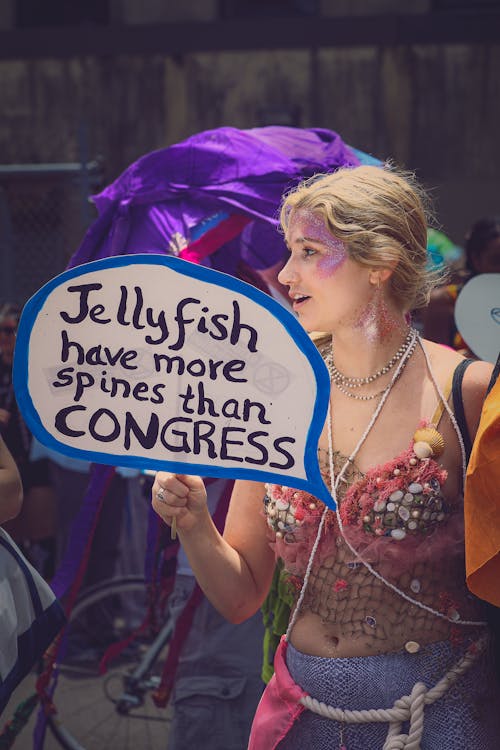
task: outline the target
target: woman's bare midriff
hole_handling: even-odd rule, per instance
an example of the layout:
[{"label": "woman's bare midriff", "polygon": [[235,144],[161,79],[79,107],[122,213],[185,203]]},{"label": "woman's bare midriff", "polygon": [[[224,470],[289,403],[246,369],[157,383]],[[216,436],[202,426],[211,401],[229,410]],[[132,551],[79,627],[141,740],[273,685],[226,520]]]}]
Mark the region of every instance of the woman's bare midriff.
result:
[{"label": "woman's bare midriff", "polygon": [[[383,638],[373,635],[366,631],[362,632],[354,638],[342,634],[340,627],[332,623],[324,623],[320,616],[310,611],[299,615],[290,635],[290,641],[297,650],[308,655],[332,658],[343,658],[374,655],[402,651],[409,644],[417,644],[420,648],[428,644],[449,639],[451,624],[446,620],[438,620],[432,615],[428,616],[436,620],[433,624],[425,618],[416,626],[414,621],[409,616],[406,628],[399,628],[394,632],[387,632]],[[462,626],[464,637],[474,637],[476,628]],[[378,613],[379,618],[383,621],[382,613]]]}]

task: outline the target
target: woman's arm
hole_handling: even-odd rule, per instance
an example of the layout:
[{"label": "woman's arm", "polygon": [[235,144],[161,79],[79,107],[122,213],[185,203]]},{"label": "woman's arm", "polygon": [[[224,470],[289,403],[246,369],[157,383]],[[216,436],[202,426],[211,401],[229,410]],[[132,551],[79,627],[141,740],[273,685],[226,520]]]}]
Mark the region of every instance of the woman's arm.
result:
[{"label": "woman's arm", "polygon": [[493,370],[493,364],[482,361],[476,361],[469,365],[465,372],[462,385],[462,393],[465,416],[471,440],[473,443],[477,430],[483,405]]},{"label": "woman's arm", "polygon": [[15,517],[20,511],[22,505],[23,493],[21,479],[16,464],[2,438],[0,436],[0,523],[3,523]]},{"label": "woman's arm", "polygon": [[[153,508],[169,525],[175,515],[178,534],[196,579],[213,606],[227,619],[234,623],[242,622],[255,613],[264,601],[270,586],[274,569],[274,554],[268,545],[266,523],[262,513],[262,502],[265,492],[263,484],[240,480],[235,484],[226,520],[224,536],[220,535],[213,522],[206,504],[206,493],[202,480],[198,477],[169,474],[158,472],[153,487]],[[157,498],[158,489],[163,496],[163,501]]]}]

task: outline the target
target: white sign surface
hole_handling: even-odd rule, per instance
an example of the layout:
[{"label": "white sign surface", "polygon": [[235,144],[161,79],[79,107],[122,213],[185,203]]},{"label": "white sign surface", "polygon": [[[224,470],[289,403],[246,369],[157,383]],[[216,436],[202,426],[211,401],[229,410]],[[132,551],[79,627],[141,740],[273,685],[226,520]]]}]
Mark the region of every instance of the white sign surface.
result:
[{"label": "white sign surface", "polygon": [[457,297],[454,314],[457,328],[467,345],[480,359],[494,363],[500,353],[500,274],[482,274],[472,278],[466,283]]},{"label": "white sign surface", "polygon": [[14,381],[19,405],[31,430],[41,442],[67,455],[100,463],[151,469],[278,482],[310,491],[333,507],[333,502],[319,472],[316,448],[328,406],[329,376],[320,355],[294,316],[270,297],[230,276],[165,255],[129,255],[103,259],[69,270],[49,282],[27,303],[20,322],[14,365]]}]

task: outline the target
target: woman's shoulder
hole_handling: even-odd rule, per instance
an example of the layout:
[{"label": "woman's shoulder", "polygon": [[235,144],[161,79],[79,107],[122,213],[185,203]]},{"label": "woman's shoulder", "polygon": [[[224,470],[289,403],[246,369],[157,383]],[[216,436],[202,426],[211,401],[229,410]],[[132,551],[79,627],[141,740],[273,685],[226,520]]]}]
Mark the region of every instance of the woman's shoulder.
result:
[{"label": "woman's shoulder", "polygon": [[480,412],[486,395],[493,371],[493,364],[480,360],[476,360],[471,362],[465,371],[462,383],[462,396],[466,410],[468,405],[472,407],[475,403]]},{"label": "woman's shoulder", "polygon": [[473,443],[479,425],[481,414],[486,397],[493,370],[493,364],[480,360],[476,360],[469,365],[465,371],[462,383],[462,398],[464,407],[464,411],[470,437]]},{"label": "woman's shoulder", "polygon": [[[450,347],[445,345],[436,343],[427,339],[423,339],[423,344],[430,358],[431,366],[439,372],[452,374],[466,359],[463,355]],[[463,389],[464,395],[469,389],[473,391],[477,389],[486,391],[493,371],[493,364],[482,360],[467,360],[469,363],[464,371],[463,382]]]},{"label": "woman's shoulder", "polygon": [[450,346],[432,341],[432,340],[421,338],[422,344],[428,356],[432,370],[437,378],[441,380],[445,377],[447,373],[452,373],[455,368],[465,359],[462,355]]},{"label": "woman's shoulder", "polygon": [[455,373],[461,372],[462,377],[456,381],[455,389],[460,388],[459,396],[463,406],[463,410],[469,434],[472,442],[476,433],[493,370],[493,364],[482,360],[469,360],[466,368],[462,363],[468,361],[463,356],[445,346],[436,344],[425,340],[425,346],[428,352],[431,363],[439,380],[443,382],[449,381]]}]

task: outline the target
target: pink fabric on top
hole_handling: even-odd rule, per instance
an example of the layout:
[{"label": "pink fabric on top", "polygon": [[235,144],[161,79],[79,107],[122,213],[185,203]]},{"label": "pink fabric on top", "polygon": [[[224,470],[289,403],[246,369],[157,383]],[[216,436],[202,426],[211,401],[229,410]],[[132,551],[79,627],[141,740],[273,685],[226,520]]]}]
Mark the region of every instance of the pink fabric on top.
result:
[{"label": "pink fabric on top", "polygon": [[239,235],[245,226],[250,222],[250,218],[243,215],[237,214],[231,216],[223,221],[218,225],[208,231],[181,251],[179,255],[182,259],[199,264],[206,257],[212,254],[222,246]]},{"label": "pink fabric on top", "polygon": [[306,709],[300,702],[301,698],[307,695],[293,680],[286,665],[286,655],[287,643],[283,635],[275,655],[274,664],[274,674],[263,694],[258,706],[251,729],[248,750],[274,750],[287,734],[298,717]]}]

